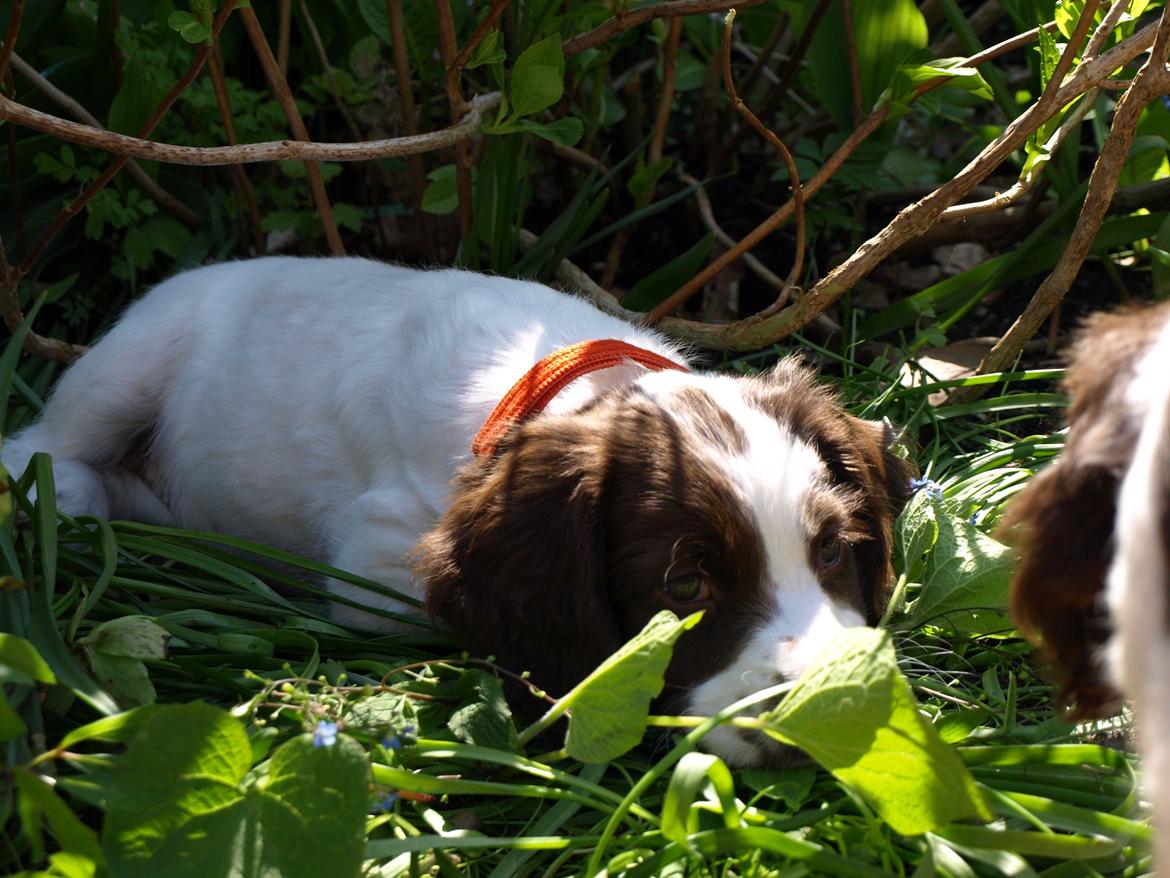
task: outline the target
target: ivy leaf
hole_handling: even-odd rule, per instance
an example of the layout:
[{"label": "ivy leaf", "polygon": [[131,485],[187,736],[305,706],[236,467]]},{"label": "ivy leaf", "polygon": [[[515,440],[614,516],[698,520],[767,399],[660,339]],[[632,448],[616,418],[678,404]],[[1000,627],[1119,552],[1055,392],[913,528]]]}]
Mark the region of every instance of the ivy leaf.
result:
[{"label": "ivy leaf", "polygon": [[868,800],[895,831],[907,835],[925,832],[958,819],[974,817],[987,821],[991,816],[971,775],[957,754],[943,743],[917,708],[910,687],[898,669],[896,655],[888,632],[867,628],[853,628],[846,631],[827,648],[820,659],[799,678],[793,690],[776,709],[761,716],[765,732],[780,742],[797,746]]},{"label": "ivy leaf", "polygon": [[301,735],[282,745],[251,782],[247,782],[253,750],[241,723],[222,710],[204,703],[158,708],[133,739],[115,771],[108,791],[103,848],[112,873],[122,878],[154,878],[163,862],[169,878],[204,878],[208,875],[280,875],[284,878],[315,878],[322,875],[358,878],[364,851],[364,819],[369,797],[369,765],[363,749],[352,739],[340,734],[331,746],[315,747],[311,735]]},{"label": "ivy leaf", "polygon": [[529,116],[546,109],[559,101],[563,93],[563,80],[565,63],[560,36],[553,34],[548,37],[528,47],[517,59],[511,73],[509,94],[513,117]]},{"label": "ivy leaf", "polygon": [[991,99],[993,95],[990,86],[977,69],[972,67],[950,66],[960,59],[939,59],[928,63],[912,64],[901,64],[896,68],[890,87],[886,92],[893,111],[899,115],[908,112],[911,99],[915,90],[923,83],[941,77],[947,77],[947,87],[958,88],[980,98]]},{"label": "ivy leaf", "polygon": [[664,610],[656,614],[641,632],[619,649],[557,703],[553,710],[571,711],[566,747],[571,757],[585,763],[598,763],[611,761],[637,745],[643,736],[650,704],[664,686],[664,674],[671,657],[673,645],[682,634],[700,621],[701,612],[680,620],[672,613]]},{"label": "ivy leaf", "polygon": [[921,582],[925,571],[925,556],[935,546],[938,536],[938,527],[936,506],[937,502],[928,491],[918,491],[912,498],[895,524],[895,541],[902,560],[901,568],[909,582]]},{"label": "ivy leaf", "polygon": [[[29,641],[14,635],[0,633],[0,683],[12,683],[30,685],[38,682],[52,684],[57,679],[48,665]],[[14,739],[28,733],[27,725],[6,698],[0,698],[0,742]]]}]

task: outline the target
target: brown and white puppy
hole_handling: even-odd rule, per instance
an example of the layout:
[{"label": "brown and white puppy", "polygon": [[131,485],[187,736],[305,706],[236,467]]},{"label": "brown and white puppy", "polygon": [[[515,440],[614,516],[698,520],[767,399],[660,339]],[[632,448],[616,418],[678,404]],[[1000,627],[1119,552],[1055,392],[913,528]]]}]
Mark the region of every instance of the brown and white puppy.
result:
[{"label": "brown and white puppy", "polygon": [[[1153,801],[1156,822],[1170,820],[1170,302],[1158,306],[1098,314],[1089,319],[1071,350],[1065,385],[1071,401],[1067,445],[1056,463],[1042,472],[1012,504],[1008,522],[1020,529],[1022,556],[1013,585],[1011,610],[1022,632],[1037,640],[1054,667],[1062,701],[1079,717],[1103,716],[1116,707],[1119,693],[1132,699],[1146,785]],[[1167,827],[1159,836],[1157,856],[1164,869],[1170,868],[1170,831]]]},{"label": "brown and white puppy", "polygon": [[[909,468],[890,452],[888,427],[852,417],[802,368],[788,360],[766,376],[748,378],[689,370],[686,355],[662,336],[599,311],[583,300],[531,283],[458,271],[419,271],[362,260],[269,258],[200,268],[166,281],[129,309],[116,326],[62,377],[40,421],[5,443],[4,463],[18,474],[37,450],[53,454],[59,507],[68,513],[130,518],[235,534],[324,561],[424,600],[468,645],[562,694],[664,607],[682,615],[703,609],[703,622],[679,640],[668,674],[669,709],[710,714],[753,692],[797,675],[841,628],[878,620],[890,577],[890,527],[908,492]],[[626,358],[574,379],[537,415],[513,425],[491,453],[472,456],[473,439],[501,399],[552,354],[600,340],[631,345],[670,366],[655,373]],[[410,610],[395,599],[331,578],[337,621],[382,632],[403,628],[380,612]],[[722,727],[710,737],[710,748],[738,764],[765,762],[776,750],[767,740]]]}]

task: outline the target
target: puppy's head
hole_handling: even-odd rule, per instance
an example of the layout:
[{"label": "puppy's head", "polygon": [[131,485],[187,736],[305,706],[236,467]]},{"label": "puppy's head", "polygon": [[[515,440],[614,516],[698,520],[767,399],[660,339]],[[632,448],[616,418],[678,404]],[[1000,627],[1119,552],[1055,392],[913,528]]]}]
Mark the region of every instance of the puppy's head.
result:
[{"label": "puppy's head", "polygon": [[1036,642],[1050,664],[1060,689],[1059,699],[1075,716],[1086,717],[1106,715],[1119,701],[1102,664],[1102,649],[1111,631],[1102,592],[1112,558],[1118,490],[1131,458],[1141,424],[1141,414],[1128,402],[1127,389],[1137,364],[1154,343],[1170,312],[1166,307],[1097,314],[1088,320],[1071,348],[1065,388],[1070,398],[1068,438],[1059,460],[1039,474],[1013,502],[1005,525],[1022,556],[1012,583],[1011,610],[1022,633]]},{"label": "puppy's head", "polygon": [[[556,693],[566,691],[663,608],[682,616],[703,609],[703,621],[676,645],[659,709],[709,714],[754,691],[795,677],[842,627],[876,622],[885,604],[890,577],[890,525],[908,497],[909,468],[891,452],[888,427],[851,417],[793,361],[785,361],[767,376],[755,378],[654,372],[570,415],[542,415],[514,427],[491,459],[475,461],[458,476],[448,511],[419,547],[419,573],[427,585],[429,610],[449,623],[472,650],[496,655],[506,667],[531,670],[535,681]],[[709,745],[732,763],[762,762],[774,751],[768,741],[724,727],[708,738]]]}]

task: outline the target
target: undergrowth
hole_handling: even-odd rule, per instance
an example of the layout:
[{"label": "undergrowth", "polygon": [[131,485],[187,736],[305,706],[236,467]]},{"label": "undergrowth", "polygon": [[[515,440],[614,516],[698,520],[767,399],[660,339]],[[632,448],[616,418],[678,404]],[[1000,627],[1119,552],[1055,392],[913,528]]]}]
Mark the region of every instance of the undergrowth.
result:
[{"label": "undergrowth", "polygon": [[[926,404],[940,385],[927,375],[899,382],[897,364],[860,365],[813,350],[855,412],[900,424],[924,477],[897,530],[897,582],[884,636],[867,630],[796,684],[774,710],[759,706],[713,720],[645,714],[672,640],[687,623],[657,618],[641,643],[552,707],[538,724],[520,729],[503,698],[502,669],[462,653],[442,632],[421,624],[412,637],[372,637],[333,625],[313,578],[327,568],[231,538],[120,522],[69,519],[54,510],[50,461],[40,456],[12,485],[24,522],[9,514],[0,532],[5,575],[0,602],[0,659],[7,705],[0,715],[6,752],[1,861],[7,873],[37,867],[40,875],[470,875],[500,878],[593,874],[636,876],[974,875],[1129,876],[1148,870],[1151,833],[1139,803],[1133,756],[1120,747],[1127,721],[1076,727],[1061,720],[1052,692],[1004,613],[1012,555],[995,537],[1007,502],[1060,447],[1059,397],[1050,393],[1054,371],[1024,371],[1009,377],[1001,395],[959,408]],[[696,746],[715,721],[734,722],[800,744],[818,760],[783,769],[731,770]],[[53,375],[29,361],[17,373],[14,345],[0,361],[8,432],[36,413]],[[903,702],[890,639],[918,710]],[[724,364],[728,369],[757,369],[755,357]],[[532,697],[549,701],[533,668]],[[889,728],[918,742],[882,740]],[[556,718],[571,713],[568,738]]]}]

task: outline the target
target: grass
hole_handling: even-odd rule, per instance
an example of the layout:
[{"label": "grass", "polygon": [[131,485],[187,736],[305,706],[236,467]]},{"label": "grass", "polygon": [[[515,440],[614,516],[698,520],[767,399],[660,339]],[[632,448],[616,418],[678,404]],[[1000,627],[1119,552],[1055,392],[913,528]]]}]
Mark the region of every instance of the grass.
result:
[{"label": "grass", "polygon": [[[55,669],[59,686],[36,686],[10,674],[5,694],[28,730],[6,744],[7,783],[0,806],[0,868],[75,875],[62,852],[97,858],[95,844],[112,857],[111,838],[98,839],[105,818],[114,823],[120,802],[116,781],[149,714],[121,712],[108,690],[127,704],[204,702],[231,708],[246,732],[254,787],[275,771],[269,752],[333,717],[374,765],[361,853],[367,875],[559,876],[592,873],[632,876],[951,875],[1131,876],[1148,871],[1151,834],[1138,801],[1134,758],[1111,745],[1126,729],[1126,718],[1075,727],[1056,716],[1049,687],[1003,613],[1003,563],[991,538],[1010,498],[1061,448],[1059,399],[1050,393],[1053,371],[1018,371],[994,397],[968,406],[932,408],[925,398],[946,381],[902,388],[892,367],[863,368],[845,360],[835,383],[865,417],[887,417],[920,439],[915,458],[946,499],[916,507],[942,525],[919,557],[905,557],[917,531],[902,522],[898,604],[889,615],[900,663],[925,717],[968,767],[994,816],[990,823],[956,822],[913,836],[898,835],[857,792],[816,766],[728,771],[696,752],[698,720],[652,717],[642,746],[606,764],[575,763],[551,732],[520,749],[490,663],[469,661],[443,633],[423,626],[415,636],[372,638],[331,624],[319,588],[293,572],[322,573],[326,568],[235,539],[121,522],[69,521],[53,509],[49,462],[38,461],[17,487],[28,523],[0,528],[0,551],[9,577],[0,593],[0,630],[29,639]],[[164,655],[94,662],[101,626],[129,616],[147,618],[170,638]],[[0,361],[10,429],[35,414],[52,375],[32,363],[16,373],[12,346]],[[977,571],[998,571],[974,608],[937,595],[950,569],[948,554],[976,553]],[[331,839],[323,823],[304,826],[318,848],[328,851]],[[188,874],[176,859],[149,874]],[[35,483],[42,500],[31,506],[20,495]],[[282,562],[282,575],[265,570],[260,559]]]}]

